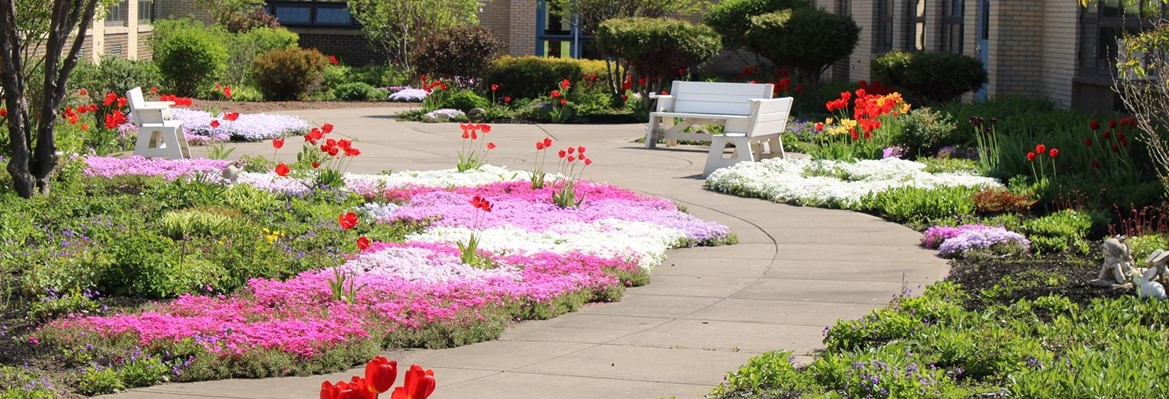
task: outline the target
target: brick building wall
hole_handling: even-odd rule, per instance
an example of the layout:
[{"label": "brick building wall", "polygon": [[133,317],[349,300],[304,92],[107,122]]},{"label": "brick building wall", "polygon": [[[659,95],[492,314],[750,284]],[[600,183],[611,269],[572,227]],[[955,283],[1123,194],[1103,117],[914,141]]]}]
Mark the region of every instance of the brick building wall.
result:
[{"label": "brick building wall", "polygon": [[299,36],[299,47],[304,48],[315,48],[328,55],[333,55],[346,65],[366,65],[376,63],[383,63],[387,60],[382,49],[376,44],[370,42],[360,30],[348,29],[295,29]]},{"label": "brick building wall", "polygon": [[[510,41],[512,25],[510,0],[493,0],[486,2],[478,16],[481,25],[491,30],[493,34],[499,41],[503,42],[504,46],[501,52],[503,54],[512,54],[510,49],[511,45]],[[522,29],[522,27],[517,26],[516,29]]]},{"label": "brick building wall", "polygon": [[161,18],[181,18],[190,17],[208,23],[214,22],[209,12],[195,3],[195,0],[155,0],[155,4],[157,15]]},{"label": "brick building wall", "polygon": [[494,2],[509,2],[509,29],[507,40],[509,50],[507,54],[514,56],[520,56],[536,54],[536,32],[537,4],[536,0],[494,0]]},{"label": "brick building wall", "polygon": [[1043,10],[1044,20],[1043,30],[1041,35],[1043,39],[1041,49],[1041,93],[1063,107],[1070,107],[1072,103],[1072,81],[1075,75],[1077,48],[1077,40],[1080,36],[1078,20],[1079,10],[1076,2],[1045,1]]},{"label": "brick building wall", "polygon": [[872,59],[877,56],[875,52],[875,35],[874,22],[876,11],[876,1],[853,1],[850,10],[854,21],[861,27],[858,43],[851,55],[848,57],[850,62],[848,80],[871,80],[870,68]]},{"label": "brick building wall", "polygon": [[989,81],[989,94],[991,98],[1003,96],[1042,96],[1041,71],[1043,44],[1044,7],[1042,3],[1031,0],[1002,0],[993,3],[990,18],[989,64],[988,69]]}]

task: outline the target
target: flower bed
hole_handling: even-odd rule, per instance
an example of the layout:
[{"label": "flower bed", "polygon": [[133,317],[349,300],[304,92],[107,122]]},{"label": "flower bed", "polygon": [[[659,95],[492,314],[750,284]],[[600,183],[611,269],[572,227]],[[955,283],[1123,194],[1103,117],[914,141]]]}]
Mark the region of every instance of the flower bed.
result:
[{"label": "flower bed", "polygon": [[[386,345],[442,347],[495,338],[511,320],[552,317],[575,309],[588,301],[617,300],[625,286],[647,283],[649,271],[663,260],[666,249],[676,246],[725,243],[729,237],[728,228],[682,213],[669,201],[605,185],[576,182],[584,204],[563,209],[550,203],[557,184],[554,176],[543,189],[531,189],[527,174],[486,165],[471,171],[400,172],[393,175],[345,175],[346,189],[375,200],[355,209],[364,224],[424,223],[427,227],[399,242],[358,242],[362,250],[334,269],[306,270],[286,280],[255,278],[235,293],[215,296],[183,295],[173,301],[154,304],[138,312],[97,315],[74,315],[48,323],[32,337],[71,350],[140,350],[186,371],[180,379],[189,380],[235,376],[272,376],[326,369],[370,357]],[[172,161],[92,157],[85,174],[106,177],[139,173],[175,179],[196,174],[215,174],[225,164],[206,161]],[[307,194],[306,186],[293,178],[244,172],[237,183],[291,195]],[[474,232],[481,241],[477,251],[483,262],[467,263],[459,247]],[[491,199],[493,212],[481,212],[471,198]],[[352,228],[358,217],[342,218],[342,229]],[[241,374],[246,370],[278,370],[265,375]],[[298,364],[281,370],[282,362]],[[334,286],[341,280],[341,298]]]},{"label": "flower bed", "polygon": [[759,162],[744,162],[731,167],[717,170],[708,177],[707,186],[714,190],[739,195],[764,198],[777,202],[811,206],[821,206],[857,209],[866,196],[895,188],[908,187],[928,188],[961,186],[982,187],[1001,186],[995,179],[964,173],[931,173],[924,171],[925,164],[894,158],[886,158],[881,160],[864,160],[853,163],[825,160],[793,159],[769,159]]},{"label": "flower bed", "polygon": [[214,116],[207,112],[180,108],[176,108],[171,110],[175,118],[183,121],[186,135],[193,142],[222,141],[228,140],[241,141],[258,141],[303,134],[310,129],[309,124],[303,120],[294,116],[269,114],[239,114],[236,120],[226,120],[223,115]]}]

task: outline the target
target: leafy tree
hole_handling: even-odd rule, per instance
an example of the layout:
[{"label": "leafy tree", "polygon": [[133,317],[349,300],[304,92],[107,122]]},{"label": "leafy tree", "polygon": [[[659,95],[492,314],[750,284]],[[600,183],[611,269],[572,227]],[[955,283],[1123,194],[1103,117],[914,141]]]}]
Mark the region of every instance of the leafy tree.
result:
[{"label": "leafy tree", "polygon": [[372,40],[382,45],[392,62],[404,68],[410,68],[412,64],[411,56],[417,43],[424,37],[434,32],[455,26],[467,24],[477,24],[478,0],[347,0],[348,8],[355,19],[360,23],[365,34]]},{"label": "leafy tree", "polygon": [[196,0],[196,4],[205,9],[209,12],[217,24],[227,26],[237,20],[251,15],[264,6],[266,0]]},{"label": "leafy tree", "polygon": [[9,142],[7,170],[13,178],[16,191],[21,197],[29,198],[36,194],[49,192],[49,177],[57,165],[56,147],[54,133],[57,114],[66,93],[68,78],[78,62],[86,33],[100,5],[104,9],[117,4],[118,0],[53,0],[48,2],[31,0],[0,0],[0,87],[2,88]]},{"label": "leafy tree", "polygon": [[[640,94],[645,98],[651,92],[659,91],[683,70],[693,67],[716,55],[722,50],[720,38],[710,27],[672,19],[634,18],[614,18],[601,23],[596,38],[599,50],[607,56],[619,59],[618,65],[625,64],[626,71],[633,70],[637,76],[646,78],[646,84],[639,86]],[[619,97],[623,92],[619,87],[624,77],[619,68],[617,75],[610,71],[609,80],[612,94]]]},{"label": "leafy tree", "polygon": [[748,48],[777,65],[793,67],[801,79],[815,92],[821,73],[836,60],[847,56],[853,51],[859,40],[860,29],[851,17],[834,14],[813,7],[807,7],[776,12],[752,17],[746,36]]},{"label": "leafy tree", "polygon": [[746,46],[746,37],[747,31],[751,26],[749,22],[751,17],[784,10],[807,7],[809,3],[805,0],[729,0],[720,2],[703,15],[703,22],[713,28],[721,35],[724,47],[728,49],[737,49]]},{"label": "leafy tree", "polygon": [[599,27],[600,23],[613,18],[631,18],[635,17],[660,18],[669,15],[690,15],[698,12],[711,2],[708,0],[549,0],[549,4],[555,9],[560,10],[567,15],[575,15],[580,17],[582,32],[587,35],[594,35]]}]

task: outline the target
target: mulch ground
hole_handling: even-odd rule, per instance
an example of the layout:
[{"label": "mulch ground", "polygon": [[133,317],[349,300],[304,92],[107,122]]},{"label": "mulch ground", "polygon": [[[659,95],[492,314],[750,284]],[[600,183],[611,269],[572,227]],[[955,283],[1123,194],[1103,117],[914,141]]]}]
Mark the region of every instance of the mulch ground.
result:
[{"label": "mulch ground", "polygon": [[[952,262],[950,274],[947,280],[961,284],[972,296],[971,306],[976,309],[994,303],[1007,304],[1022,299],[1033,299],[1053,294],[1059,294],[1078,304],[1085,304],[1096,298],[1112,298],[1131,294],[1131,290],[1095,287],[1087,283],[1097,277],[1102,259],[1057,256],[1053,257],[1019,258],[1005,259],[989,257],[981,258],[960,259]],[[981,291],[997,287],[995,297],[982,302]]]}]

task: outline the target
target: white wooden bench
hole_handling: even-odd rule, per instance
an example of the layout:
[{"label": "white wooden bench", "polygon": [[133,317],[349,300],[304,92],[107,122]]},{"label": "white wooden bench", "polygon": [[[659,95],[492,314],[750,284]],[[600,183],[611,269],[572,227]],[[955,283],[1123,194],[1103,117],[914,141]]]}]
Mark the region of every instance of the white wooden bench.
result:
[{"label": "white wooden bench", "polygon": [[155,157],[173,159],[190,159],[188,144],[183,131],[182,121],[173,119],[170,109],[174,102],[151,102],[145,101],[140,87],[136,87],[126,92],[134,123],[138,129],[138,136],[135,148],[134,154],[146,157]]},{"label": "white wooden bench", "polygon": [[[669,95],[656,96],[657,100],[656,111],[650,113],[648,130],[646,136],[646,148],[655,148],[658,139],[666,139],[669,146],[679,139],[704,142],[712,141],[711,135],[703,133],[687,133],[683,131],[691,126],[714,125],[723,125],[726,130],[745,132],[751,115],[751,104],[748,100],[772,98],[774,86],[770,84],[727,83],[674,81]],[[680,122],[674,123],[677,118]]]},{"label": "white wooden bench", "polygon": [[[764,144],[773,156],[778,148],[779,157],[785,157],[781,135],[785,130],[791,107],[794,101],[792,97],[750,100],[750,116],[743,131],[728,127],[722,135],[712,136],[712,143],[704,169],[703,175],[707,176],[717,169],[730,166],[740,162],[750,162],[759,161],[764,153]],[[734,150],[730,157],[726,157],[725,150],[728,144],[734,144]]]}]

